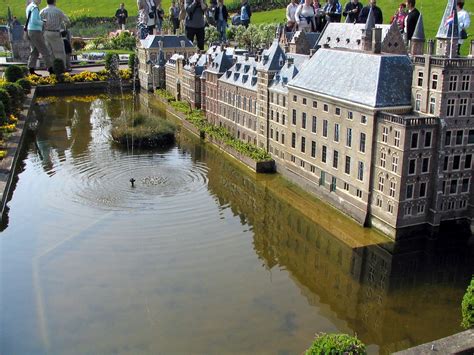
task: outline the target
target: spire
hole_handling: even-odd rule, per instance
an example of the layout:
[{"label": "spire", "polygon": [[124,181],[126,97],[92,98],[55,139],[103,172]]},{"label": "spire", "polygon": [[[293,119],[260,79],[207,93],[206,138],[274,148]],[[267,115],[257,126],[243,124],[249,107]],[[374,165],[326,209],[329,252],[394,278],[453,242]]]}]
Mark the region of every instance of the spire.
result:
[{"label": "spire", "polygon": [[425,40],[424,26],[422,16],[420,13],[414,32],[412,36],[412,40],[414,39],[422,41],[426,41]]},{"label": "spire", "polygon": [[365,32],[366,34],[370,32],[372,32],[373,28],[375,28],[375,18],[374,16],[372,7],[371,6],[369,12],[365,25]]},{"label": "spire", "polygon": [[[448,2],[442,19],[437,33],[436,38],[441,39],[459,38],[459,32],[457,12],[457,7],[456,9],[457,1],[455,0],[448,0]],[[454,33],[451,32],[454,30]]]}]

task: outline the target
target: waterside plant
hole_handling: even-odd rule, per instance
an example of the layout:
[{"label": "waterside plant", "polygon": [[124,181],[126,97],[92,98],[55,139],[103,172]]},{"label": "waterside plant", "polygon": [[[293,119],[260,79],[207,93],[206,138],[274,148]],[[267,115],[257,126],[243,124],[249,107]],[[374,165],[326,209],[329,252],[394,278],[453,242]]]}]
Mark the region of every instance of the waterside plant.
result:
[{"label": "waterside plant", "polygon": [[463,298],[461,307],[462,309],[462,322],[461,324],[465,329],[474,328],[474,275],[469,285]]},{"label": "waterside plant", "polygon": [[335,354],[357,355],[362,354],[366,354],[366,347],[360,340],[355,337],[350,336],[346,334],[331,334],[321,333],[316,335],[316,337],[312,344],[310,348],[306,350],[305,355]]}]

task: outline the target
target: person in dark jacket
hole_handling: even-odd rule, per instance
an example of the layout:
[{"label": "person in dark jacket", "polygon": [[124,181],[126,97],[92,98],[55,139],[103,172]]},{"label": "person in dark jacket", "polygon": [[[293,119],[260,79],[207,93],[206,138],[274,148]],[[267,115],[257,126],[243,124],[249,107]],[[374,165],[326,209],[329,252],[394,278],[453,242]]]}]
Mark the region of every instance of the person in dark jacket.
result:
[{"label": "person in dark jacket", "polygon": [[416,0],[407,0],[406,3],[408,10],[408,14],[405,20],[406,41],[408,42],[410,41],[412,37],[418,21],[420,14],[420,12],[415,8]]},{"label": "person in dark jacket", "polygon": [[195,36],[197,41],[197,45],[200,50],[204,50],[205,34],[205,12],[208,6],[204,0],[186,0],[185,4],[186,16],[185,25],[186,37],[193,43]]},{"label": "person in dark jacket", "polygon": [[366,23],[371,7],[373,12],[373,13],[375,21],[375,24],[382,24],[383,22],[383,16],[382,12],[380,8],[376,6],[376,0],[370,0],[368,5],[364,7],[361,11],[358,19],[358,23]]},{"label": "person in dark jacket", "polygon": [[227,42],[226,35],[227,23],[229,15],[226,7],[224,4],[224,0],[219,0],[217,8],[215,10],[214,16],[216,24],[216,26],[220,36],[220,42]]},{"label": "person in dark jacket", "polygon": [[359,0],[352,0],[346,4],[343,12],[343,16],[346,17],[346,22],[349,23],[356,23],[360,13],[363,7]]},{"label": "person in dark jacket", "polygon": [[128,17],[128,13],[125,7],[124,3],[121,3],[119,9],[116,10],[115,17],[120,30],[125,30],[126,21]]},{"label": "person in dark jacket", "polygon": [[323,9],[326,15],[326,21],[329,22],[339,22],[341,21],[342,11],[342,7],[338,0],[328,0]]}]

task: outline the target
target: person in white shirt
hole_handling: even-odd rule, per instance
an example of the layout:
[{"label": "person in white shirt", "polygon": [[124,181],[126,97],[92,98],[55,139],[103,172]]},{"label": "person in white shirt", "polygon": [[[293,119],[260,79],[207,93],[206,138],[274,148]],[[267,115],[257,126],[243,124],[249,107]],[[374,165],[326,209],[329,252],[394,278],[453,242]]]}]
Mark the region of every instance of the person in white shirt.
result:
[{"label": "person in white shirt", "polygon": [[463,9],[464,5],[464,1],[458,0],[457,3],[457,12],[459,27],[459,38],[460,36],[458,43],[458,55],[460,55],[460,49],[464,41],[468,37],[466,29],[469,28],[470,24],[470,17],[469,13],[465,10]]},{"label": "person in white shirt", "polygon": [[312,32],[315,26],[315,11],[312,5],[312,0],[305,0],[304,3],[299,5],[297,9],[295,14],[295,18],[297,25],[298,30],[308,32]]},{"label": "person in white shirt", "polygon": [[286,11],[287,27],[287,31],[293,31],[296,23],[295,16],[296,11],[298,7],[298,0],[291,0],[290,4],[287,7]]},{"label": "person in white shirt", "polygon": [[68,27],[70,23],[69,19],[60,9],[56,7],[56,0],[47,0],[47,7],[41,10],[40,15],[44,22],[44,36],[46,44],[55,59],[61,59],[66,67],[66,54],[63,39],[61,35],[61,30]]}]

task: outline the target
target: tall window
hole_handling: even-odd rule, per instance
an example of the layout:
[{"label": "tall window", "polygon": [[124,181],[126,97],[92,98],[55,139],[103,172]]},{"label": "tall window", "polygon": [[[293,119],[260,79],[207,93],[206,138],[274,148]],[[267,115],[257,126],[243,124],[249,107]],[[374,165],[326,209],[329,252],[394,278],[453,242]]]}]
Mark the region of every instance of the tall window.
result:
[{"label": "tall window", "polygon": [[383,175],[380,175],[379,177],[378,186],[378,190],[382,192],[384,191],[384,183],[385,179],[384,179]]},{"label": "tall window", "polygon": [[464,178],[463,180],[462,178],[461,192],[464,193],[468,192],[469,190],[469,188],[470,178]]},{"label": "tall window", "polygon": [[432,87],[431,85],[432,90],[436,90],[438,85],[438,74],[434,73],[433,72],[432,79]]},{"label": "tall window", "polygon": [[323,137],[327,137],[328,135],[328,122],[327,120],[323,120],[323,131],[322,133]]},{"label": "tall window", "polygon": [[432,96],[431,98],[430,96],[429,112],[430,114],[434,114],[435,113],[436,103],[436,98]]},{"label": "tall window", "polygon": [[464,75],[462,75],[461,88],[462,91],[469,91],[470,83],[470,75],[466,74]]},{"label": "tall window", "polygon": [[414,175],[416,172],[416,159],[409,159],[408,170],[408,174],[410,175]]},{"label": "tall window", "polygon": [[471,169],[472,159],[472,154],[468,154],[465,156],[465,160],[464,167],[466,169]]},{"label": "tall window", "polygon": [[453,158],[453,165],[452,169],[455,170],[459,170],[460,168],[460,155],[455,155]]},{"label": "tall window", "polygon": [[406,199],[412,199],[413,197],[414,188],[414,184],[407,184],[406,189]]},{"label": "tall window", "polygon": [[424,139],[424,147],[427,148],[431,147],[432,135],[432,131],[426,131]]},{"label": "tall window", "polygon": [[397,173],[398,167],[398,157],[397,155],[393,155],[392,158],[392,162],[391,171],[395,173]]},{"label": "tall window", "polygon": [[424,73],[421,71],[419,71],[418,74],[418,78],[417,85],[420,87],[424,86],[423,85],[423,81]]},{"label": "tall window", "polygon": [[419,197],[421,198],[426,197],[426,192],[427,184],[426,182],[422,182],[421,184],[420,182]]},{"label": "tall window", "polygon": [[388,137],[389,131],[388,127],[384,126],[382,129],[382,142],[387,143],[388,141]]},{"label": "tall window", "polygon": [[314,157],[312,158],[316,157],[316,143],[317,142],[313,141],[311,143],[311,157]]},{"label": "tall window", "polygon": [[306,140],[305,137],[301,137],[301,152],[304,153],[305,153],[305,144]]},{"label": "tall window", "polygon": [[464,134],[463,130],[457,130],[456,133],[456,143],[454,144],[458,145],[462,145],[463,141],[463,132]]},{"label": "tall window", "polygon": [[458,76],[456,75],[451,75],[449,79],[449,91],[455,91],[457,90],[457,86]]},{"label": "tall window", "polygon": [[458,179],[457,181],[457,179],[453,179],[450,181],[450,185],[449,192],[451,194],[456,194],[457,190]]},{"label": "tall window", "polygon": [[446,131],[445,140],[445,146],[450,146],[451,144],[451,140],[452,132],[450,131]]},{"label": "tall window", "polygon": [[411,136],[411,143],[410,147],[413,149],[419,148],[418,147],[418,135],[419,137],[418,133],[414,132],[413,132]]},{"label": "tall window", "polygon": [[339,135],[340,127],[338,123],[335,123],[334,128],[334,140],[335,142],[339,142]]},{"label": "tall window", "polygon": [[389,193],[390,197],[393,197],[394,199],[396,192],[396,182],[395,180],[391,180],[390,183],[390,189]]},{"label": "tall window", "polygon": [[350,156],[346,156],[345,161],[345,172],[346,174],[350,174],[351,166],[351,158]]},{"label": "tall window", "polygon": [[292,114],[292,124],[295,125],[296,125],[296,118],[297,114],[295,109],[293,109]]},{"label": "tall window", "polygon": [[322,147],[322,154],[321,158],[323,163],[326,163],[327,159],[327,148],[324,144]]},{"label": "tall window", "polygon": [[447,117],[453,117],[455,112],[455,99],[448,99],[447,102],[447,111],[446,113]]},{"label": "tall window", "polygon": [[337,170],[338,166],[338,151],[334,150],[333,157],[333,168],[336,168]]},{"label": "tall window", "polygon": [[295,148],[296,146],[296,133],[293,132],[292,135],[292,140],[291,144],[292,148]]},{"label": "tall window", "polygon": [[306,129],[306,114],[304,111],[302,114],[302,128],[305,129]]},{"label": "tall window", "polygon": [[395,130],[394,133],[394,144],[396,147],[400,147],[400,142],[401,132],[399,130]]},{"label": "tall window", "polygon": [[429,157],[424,157],[422,160],[422,173],[427,173],[429,171],[429,167],[430,159]]},{"label": "tall window", "polygon": [[383,168],[387,167],[386,166],[386,153],[385,151],[381,151],[380,156],[380,166]]},{"label": "tall window", "polygon": [[469,144],[474,144],[474,129],[470,129],[468,132],[468,144],[471,145]]},{"label": "tall window", "polygon": [[421,105],[421,94],[416,94],[415,105],[415,109],[416,111],[420,111]]},{"label": "tall window", "polygon": [[313,116],[312,119],[312,127],[311,131],[314,133],[318,132],[317,131],[317,120],[316,116]]},{"label": "tall window", "polygon": [[466,98],[461,98],[459,101],[459,116],[465,116],[467,115],[468,103],[468,99]]},{"label": "tall window", "polygon": [[358,163],[358,180],[363,181],[364,175],[364,163],[360,161]]},{"label": "tall window", "polygon": [[364,133],[360,133],[360,142],[359,151],[363,153],[365,153],[366,138],[366,134]]},{"label": "tall window", "polygon": [[347,147],[351,147],[352,145],[352,128],[347,128],[346,135],[346,145]]}]

